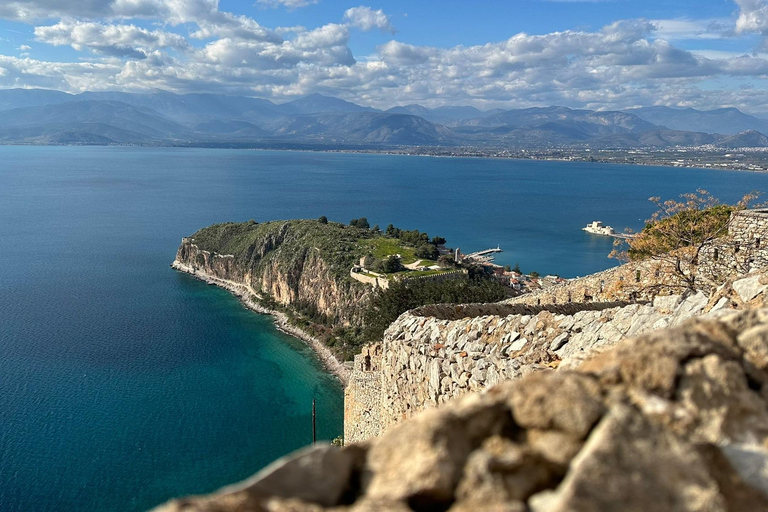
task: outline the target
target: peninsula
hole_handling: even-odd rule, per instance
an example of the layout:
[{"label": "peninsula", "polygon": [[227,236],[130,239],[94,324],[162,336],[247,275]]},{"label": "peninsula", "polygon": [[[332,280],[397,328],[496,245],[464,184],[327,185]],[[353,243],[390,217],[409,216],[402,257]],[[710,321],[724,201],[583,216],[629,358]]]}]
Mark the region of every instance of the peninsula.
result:
[{"label": "peninsula", "polygon": [[205,281],[222,287],[239,296],[244,304],[257,312],[274,314],[279,328],[307,342],[318,354],[328,369],[345,381],[347,372],[342,362],[351,360],[365,342],[380,338],[387,325],[408,309],[448,299],[459,302],[499,300],[506,296],[503,286],[476,268],[474,259],[467,258],[461,263],[456,262],[443,237],[432,237],[417,230],[403,230],[390,225],[384,230],[370,226],[366,218],[354,219],[347,225],[321,218],[314,220],[297,220],[217,224],[200,230],[189,237],[183,238],[172,267]]}]

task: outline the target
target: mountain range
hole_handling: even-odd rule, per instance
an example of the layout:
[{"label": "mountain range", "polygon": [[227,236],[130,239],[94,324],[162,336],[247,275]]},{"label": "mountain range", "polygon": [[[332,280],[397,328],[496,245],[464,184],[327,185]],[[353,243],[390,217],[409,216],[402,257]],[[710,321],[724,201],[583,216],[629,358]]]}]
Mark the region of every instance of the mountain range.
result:
[{"label": "mountain range", "polygon": [[76,95],[47,90],[0,89],[0,143],[72,144],[240,145],[267,146],[376,147],[414,146],[470,146],[518,149],[563,147],[612,149],[712,145],[728,148],[747,147],[768,147],[768,121],[731,108],[704,111],[690,108],[648,107],[620,111],[582,110],[559,106],[483,111],[470,106],[449,106],[430,108],[415,104],[396,107],[383,111],[327,96],[316,94],[279,104],[265,99],[211,94],[177,94],[161,91],[149,93],[89,92]]}]

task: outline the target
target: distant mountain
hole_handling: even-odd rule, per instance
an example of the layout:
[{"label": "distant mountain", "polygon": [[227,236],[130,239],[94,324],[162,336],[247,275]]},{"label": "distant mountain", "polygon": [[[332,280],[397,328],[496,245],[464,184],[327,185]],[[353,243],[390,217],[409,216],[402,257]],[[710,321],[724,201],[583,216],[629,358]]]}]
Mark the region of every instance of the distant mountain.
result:
[{"label": "distant mountain", "polygon": [[417,104],[410,104],[410,105],[394,107],[386,111],[388,113],[396,113],[414,115],[421,117],[431,122],[452,125],[456,122],[482,117],[490,114],[473,107],[467,106],[447,106],[430,109]]},{"label": "distant mountain", "polygon": [[588,136],[601,136],[622,133],[639,132],[657,129],[659,127],[634,115],[616,111],[604,111],[576,110],[565,107],[553,106],[553,107],[518,109],[506,111],[493,115],[469,121],[465,124],[472,126],[496,127],[503,126],[511,128],[541,128],[554,123],[562,128],[567,127],[576,128]]},{"label": "distant mountain", "polygon": [[370,107],[365,107],[343,100],[318,94],[313,94],[302,98],[277,105],[277,109],[284,115],[289,115],[312,114],[330,112],[378,112],[378,110]]},{"label": "distant mountain", "polygon": [[215,119],[195,125],[192,129],[196,135],[202,138],[219,138],[227,140],[247,140],[260,139],[269,136],[269,132],[251,123],[235,120],[226,121]]},{"label": "distant mountain", "polygon": [[679,146],[717,145],[724,148],[768,147],[768,122],[732,109],[704,111],[655,107],[623,111],[597,111],[554,106],[484,112],[470,106],[450,106],[431,109],[417,104],[394,107],[385,112],[317,93],[279,105],[265,99],[211,94],[178,94],[162,91],[146,93],[94,92],[72,95],[56,91],[12,89],[0,91],[0,142],[21,142],[63,144],[216,144],[359,146],[469,146],[503,148],[661,148]]},{"label": "distant mountain", "polygon": [[653,130],[637,133],[630,133],[608,136],[590,140],[588,145],[593,148],[609,149],[654,148],[658,149],[675,146],[697,146],[714,144],[721,140],[724,136],[716,134],[670,130]]},{"label": "distant mountain", "polygon": [[724,108],[706,111],[689,108],[679,109],[661,106],[657,107],[646,107],[628,110],[626,112],[633,114],[649,122],[675,130],[693,131],[731,135],[740,133],[749,130],[753,130],[768,133],[768,121],[746,114],[735,108]]},{"label": "distant mountain", "polygon": [[293,139],[342,144],[347,143],[358,143],[400,145],[434,145],[446,142],[447,138],[436,126],[422,118],[410,115],[366,112],[354,113],[330,113],[300,116],[285,119],[284,124],[274,131],[275,136]]},{"label": "distant mountain", "polygon": [[718,143],[718,146],[726,148],[762,147],[768,147],[768,137],[754,130],[749,130],[726,138]]},{"label": "distant mountain", "polygon": [[59,143],[118,143],[157,142],[175,139],[186,135],[186,128],[163,117],[154,111],[115,101],[71,101],[65,103],[5,110],[0,118],[0,140]]},{"label": "distant mountain", "polygon": [[8,110],[17,108],[39,106],[61,103],[74,100],[74,96],[63,92],[40,89],[6,89],[0,91],[0,111]]},{"label": "distant mountain", "polygon": [[432,110],[417,104],[410,104],[403,106],[397,106],[389,109],[384,112],[389,113],[400,114],[415,115],[427,119],[432,114]]},{"label": "distant mountain", "polygon": [[137,94],[114,92],[88,92],[74,97],[80,99],[102,101],[117,101],[140,107],[149,108],[173,121],[186,126],[191,126],[212,119],[240,119],[264,121],[277,118],[283,115],[272,102],[262,99],[234,96],[206,94],[192,94],[178,95],[167,92],[161,91],[156,93]]}]

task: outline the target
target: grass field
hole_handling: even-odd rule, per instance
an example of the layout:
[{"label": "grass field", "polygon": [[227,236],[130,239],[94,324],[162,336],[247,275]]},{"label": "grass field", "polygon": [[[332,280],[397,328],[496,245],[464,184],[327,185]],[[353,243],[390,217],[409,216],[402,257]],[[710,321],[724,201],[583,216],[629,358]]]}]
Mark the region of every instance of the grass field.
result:
[{"label": "grass field", "polygon": [[399,254],[401,255],[401,262],[404,264],[410,264],[420,259],[415,256],[415,249],[410,247],[403,246],[398,239],[381,237],[367,240],[361,240],[361,244],[365,247],[368,247],[372,255],[376,258],[383,259],[389,256]]}]

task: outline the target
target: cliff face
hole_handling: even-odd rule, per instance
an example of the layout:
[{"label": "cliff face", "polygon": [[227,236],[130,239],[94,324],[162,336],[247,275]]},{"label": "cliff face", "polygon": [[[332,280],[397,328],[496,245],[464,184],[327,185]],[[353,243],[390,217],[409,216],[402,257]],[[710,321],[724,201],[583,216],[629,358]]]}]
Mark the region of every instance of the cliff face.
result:
[{"label": "cliff face", "polygon": [[279,304],[327,316],[331,324],[343,324],[356,323],[361,313],[361,307],[370,289],[349,279],[348,272],[356,258],[355,233],[343,233],[354,229],[323,225],[315,221],[296,221],[274,222],[262,224],[231,224],[214,226],[201,230],[189,238],[184,238],[177,252],[175,266],[199,275],[211,277],[250,287],[256,294],[269,296]]}]

